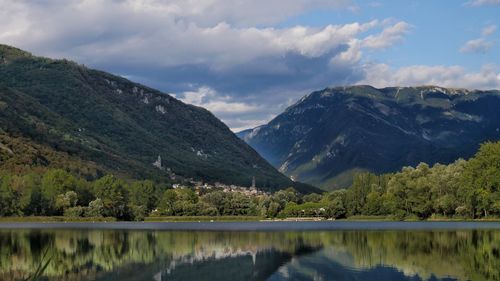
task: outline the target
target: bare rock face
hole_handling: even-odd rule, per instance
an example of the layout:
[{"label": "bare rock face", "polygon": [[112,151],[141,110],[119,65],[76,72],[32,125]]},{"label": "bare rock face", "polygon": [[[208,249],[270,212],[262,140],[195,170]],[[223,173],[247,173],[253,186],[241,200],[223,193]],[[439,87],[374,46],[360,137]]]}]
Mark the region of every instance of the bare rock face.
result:
[{"label": "bare rock face", "polygon": [[329,88],[309,94],[267,124],[254,129],[241,132],[239,136],[249,144],[280,171],[297,180],[312,184],[325,189],[332,189],[349,186],[354,173],[361,171],[370,171],[379,173],[395,171],[406,165],[416,165],[420,162],[433,163],[449,163],[461,157],[468,158],[478,149],[479,144],[485,141],[500,139],[500,92],[442,88],[433,86],[415,87],[395,87],[379,89],[368,86],[345,87]]}]

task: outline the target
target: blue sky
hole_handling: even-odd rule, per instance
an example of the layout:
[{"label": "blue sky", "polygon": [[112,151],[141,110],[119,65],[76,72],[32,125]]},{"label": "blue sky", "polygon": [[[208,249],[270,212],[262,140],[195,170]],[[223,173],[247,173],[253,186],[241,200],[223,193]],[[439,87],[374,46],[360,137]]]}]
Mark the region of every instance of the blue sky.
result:
[{"label": "blue sky", "polygon": [[[288,27],[296,25],[323,26],[333,23],[340,24],[345,24],[358,21],[367,21],[375,19],[397,19],[407,21],[412,27],[402,43],[387,50],[370,54],[371,59],[391,64],[396,67],[417,64],[463,65],[472,70],[479,70],[482,65],[500,60],[500,46],[492,47],[489,52],[472,55],[462,54],[458,48],[473,38],[479,38],[483,29],[489,26],[498,26],[500,22],[500,6],[488,5],[472,7],[465,1],[450,0],[438,1],[425,0],[419,1],[391,0],[393,1],[359,1],[355,2],[359,7],[355,12],[314,10],[288,19],[280,24],[281,27]],[[500,33],[496,32],[488,37],[493,43],[498,43]]]},{"label": "blue sky", "polygon": [[13,45],[40,55],[75,60],[88,66],[111,72],[159,89],[184,101],[209,109],[235,131],[259,125],[268,121],[302,96],[312,91],[335,85],[370,84],[377,87],[434,84],[441,86],[487,89],[500,88],[500,0],[469,0],[415,1],[411,0],[375,1],[327,0],[173,0],[48,0],[26,1],[0,0],[0,43]]}]

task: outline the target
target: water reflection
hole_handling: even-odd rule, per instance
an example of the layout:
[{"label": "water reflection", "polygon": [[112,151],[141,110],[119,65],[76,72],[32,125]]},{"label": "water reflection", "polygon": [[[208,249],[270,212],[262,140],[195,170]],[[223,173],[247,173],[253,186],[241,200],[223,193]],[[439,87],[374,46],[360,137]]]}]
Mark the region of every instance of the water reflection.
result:
[{"label": "water reflection", "polygon": [[489,230],[473,231],[469,230],[451,231],[356,231],[308,232],[206,232],[83,230],[0,230],[0,280],[20,280],[33,270],[39,263],[45,247],[49,247],[52,260],[46,272],[45,280],[252,280],[495,280],[500,280],[500,231]]}]

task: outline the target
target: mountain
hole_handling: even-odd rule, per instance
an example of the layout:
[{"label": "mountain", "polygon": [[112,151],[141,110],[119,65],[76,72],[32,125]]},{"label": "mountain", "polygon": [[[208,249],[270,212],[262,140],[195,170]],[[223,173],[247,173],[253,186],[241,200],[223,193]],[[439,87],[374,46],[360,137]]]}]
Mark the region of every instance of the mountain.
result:
[{"label": "mountain", "polygon": [[420,162],[433,163],[449,163],[460,157],[471,157],[481,142],[500,139],[500,91],[485,91],[458,89],[450,89],[432,86],[414,87],[394,87],[378,89],[370,86],[354,86],[329,88],[309,94],[287,109],[267,124],[254,129],[240,132],[239,136],[254,148],[265,158],[282,172],[296,180],[305,182],[326,189],[332,189],[349,186],[354,173],[362,171],[381,173],[399,170],[402,166],[415,165]]},{"label": "mountain", "polygon": [[[271,190],[288,187],[295,183],[280,173],[244,142],[231,132],[229,128],[208,111],[202,108],[185,104],[169,95],[105,72],[94,70],[67,60],[56,60],[34,56],[27,52],[0,44],[0,169],[15,170],[27,170],[48,167],[62,167],[90,177],[105,173],[112,173],[126,177],[139,179],[148,178],[165,181],[180,177],[206,181],[249,186],[255,176],[257,186]],[[307,185],[295,184],[298,189],[307,190]]]}]

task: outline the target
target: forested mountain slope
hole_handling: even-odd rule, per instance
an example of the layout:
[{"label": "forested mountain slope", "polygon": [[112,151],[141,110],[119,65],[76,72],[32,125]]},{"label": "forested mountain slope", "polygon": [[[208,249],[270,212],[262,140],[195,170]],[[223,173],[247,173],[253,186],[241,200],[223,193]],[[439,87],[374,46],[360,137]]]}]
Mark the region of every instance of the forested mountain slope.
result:
[{"label": "forested mountain slope", "polygon": [[469,158],[485,140],[500,140],[500,92],[459,89],[450,89],[432,86],[414,87],[395,87],[379,89],[369,86],[353,86],[329,88],[309,94],[265,125],[239,133],[239,136],[254,148],[273,165],[296,180],[308,183],[327,189],[349,186],[355,173],[362,171],[381,173],[396,171],[405,166],[414,166],[421,162],[432,163],[449,163],[461,157]]},{"label": "forested mountain slope", "polygon": [[[61,167],[77,170],[83,174],[111,173],[136,178],[150,178],[169,181],[174,176],[249,186],[254,176],[258,186],[271,190],[290,186],[294,183],[269,164],[256,152],[231,132],[229,128],[205,109],[185,104],[169,95],[111,74],[91,69],[66,60],[56,60],[34,56],[16,48],[0,45],[0,169],[29,169],[37,167]],[[152,165],[161,156],[161,168]]]}]

